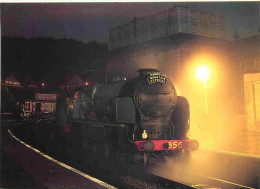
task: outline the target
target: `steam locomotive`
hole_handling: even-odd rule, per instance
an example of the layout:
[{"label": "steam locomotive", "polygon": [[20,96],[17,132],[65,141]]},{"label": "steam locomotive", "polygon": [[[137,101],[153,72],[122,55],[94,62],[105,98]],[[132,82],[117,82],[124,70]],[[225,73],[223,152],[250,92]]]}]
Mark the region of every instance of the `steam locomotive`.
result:
[{"label": "steam locomotive", "polygon": [[107,156],[115,154],[126,157],[138,162],[142,162],[145,166],[149,163],[150,157],[162,155],[175,152],[183,152],[187,153],[191,150],[196,150],[199,143],[195,140],[190,140],[188,137],[190,127],[189,123],[190,119],[189,104],[185,98],[177,95],[174,86],[167,76],[156,69],[142,69],[138,71],[140,76],[127,80],[118,77],[115,81],[108,84],[99,84],[91,86],[85,86],[78,88],[71,92],[58,97],[56,115],[58,124],[64,129],[65,127],[69,128],[71,140],[74,146],[80,149],[89,150]]}]

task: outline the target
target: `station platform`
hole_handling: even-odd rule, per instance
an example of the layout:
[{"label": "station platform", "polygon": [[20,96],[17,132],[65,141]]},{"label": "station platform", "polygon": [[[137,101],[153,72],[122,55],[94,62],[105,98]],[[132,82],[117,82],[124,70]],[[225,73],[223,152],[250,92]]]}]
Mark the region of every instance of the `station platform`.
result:
[{"label": "station platform", "polygon": [[43,185],[37,180],[21,166],[9,155],[1,148],[1,159],[0,184],[0,188],[19,188],[21,189],[40,188],[44,189],[48,187],[46,187]]},{"label": "station platform", "polygon": [[224,151],[236,153],[240,153],[255,156],[259,156],[260,158],[260,132],[256,132],[244,130],[243,131],[223,132],[219,132],[203,131],[199,133],[201,134],[194,137],[198,140],[200,144],[200,148],[201,148],[220,151]]},{"label": "station platform", "polygon": [[10,122],[7,123],[1,123],[1,168],[0,187],[3,188],[48,188],[91,188],[95,189],[106,188],[116,188],[106,183],[81,172],[50,157],[25,144],[14,136],[9,129],[11,124]]}]

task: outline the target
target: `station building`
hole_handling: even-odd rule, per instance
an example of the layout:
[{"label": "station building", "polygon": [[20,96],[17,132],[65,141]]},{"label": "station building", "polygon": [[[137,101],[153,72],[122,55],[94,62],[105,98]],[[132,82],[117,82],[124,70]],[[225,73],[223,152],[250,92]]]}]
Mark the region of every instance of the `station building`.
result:
[{"label": "station building", "polygon": [[[253,123],[248,112],[249,107],[244,94],[248,93],[248,87],[244,86],[244,74],[259,72],[259,35],[243,39],[239,39],[232,41],[227,40],[225,35],[227,31],[226,20],[224,16],[189,9],[184,7],[174,7],[155,14],[133,19],[133,20],[123,25],[118,26],[109,30],[109,44],[110,50],[105,57],[107,71],[124,74],[128,79],[138,75],[137,70],[143,68],[157,68],[167,75],[173,82],[177,90],[178,95],[185,96],[189,100],[191,107],[191,120],[194,125],[201,128],[211,124],[220,125],[225,129],[236,129],[241,130],[250,128],[249,123]],[[208,66],[211,72],[206,87],[195,77],[195,69],[200,65],[204,65]],[[251,127],[254,131],[257,127]],[[207,111],[205,107],[207,103]]]},{"label": "station building", "polygon": [[21,115],[19,116],[25,117],[36,116],[44,114],[51,114],[55,113],[56,109],[56,99],[58,94],[57,90],[53,90],[47,89],[43,86],[43,83],[36,82],[31,78],[25,79],[23,85],[17,78],[14,74],[10,74],[1,84],[2,93],[1,97],[3,103],[1,109],[1,114],[11,115],[18,111],[17,108],[19,109]]}]

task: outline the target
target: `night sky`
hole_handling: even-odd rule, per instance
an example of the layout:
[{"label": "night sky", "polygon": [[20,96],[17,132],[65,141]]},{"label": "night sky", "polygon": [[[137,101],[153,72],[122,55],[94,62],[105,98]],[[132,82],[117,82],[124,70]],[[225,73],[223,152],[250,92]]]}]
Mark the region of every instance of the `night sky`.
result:
[{"label": "night sky", "polygon": [[[140,17],[164,10],[174,5],[174,3],[164,3],[160,2],[158,3],[30,3],[3,3],[1,12],[2,30],[2,36],[17,36],[29,38],[41,36],[59,38],[70,38],[85,42],[93,40],[101,42],[108,42],[108,29],[127,22],[135,17]],[[218,3],[204,2],[202,3],[194,2],[189,4],[190,8],[197,10],[209,11],[210,12],[220,14],[226,17],[229,32],[228,36],[231,40],[235,30],[239,31],[240,37],[245,37],[259,33],[257,30],[260,25],[259,8],[260,7],[259,2],[216,2]]]}]

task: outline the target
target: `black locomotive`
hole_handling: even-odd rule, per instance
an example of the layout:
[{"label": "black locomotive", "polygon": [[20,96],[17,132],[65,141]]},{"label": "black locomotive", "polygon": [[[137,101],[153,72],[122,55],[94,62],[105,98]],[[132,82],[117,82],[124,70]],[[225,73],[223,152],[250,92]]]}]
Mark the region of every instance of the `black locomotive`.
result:
[{"label": "black locomotive", "polygon": [[60,97],[57,101],[57,120],[61,128],[69,127],[70,132],[73,144],[81,149],[93,151],[108,156],[112,154],[119,154],[129,158],[130,157],[137,161],[139,157],[145,165],[149,162],[150,155],[161,155],[175,151],[187,152],[198,148],[198,142],[194,140],[189,140],[187,136],[190,128],[189,123],[190,116],[188,101],[183,97],[177,96],[174,86],[168,78],[157,69],[140,69],[138,77],[128,80],[117,78],[117,80],[108,84],[101,84],[90,86],[84,86]]}]

